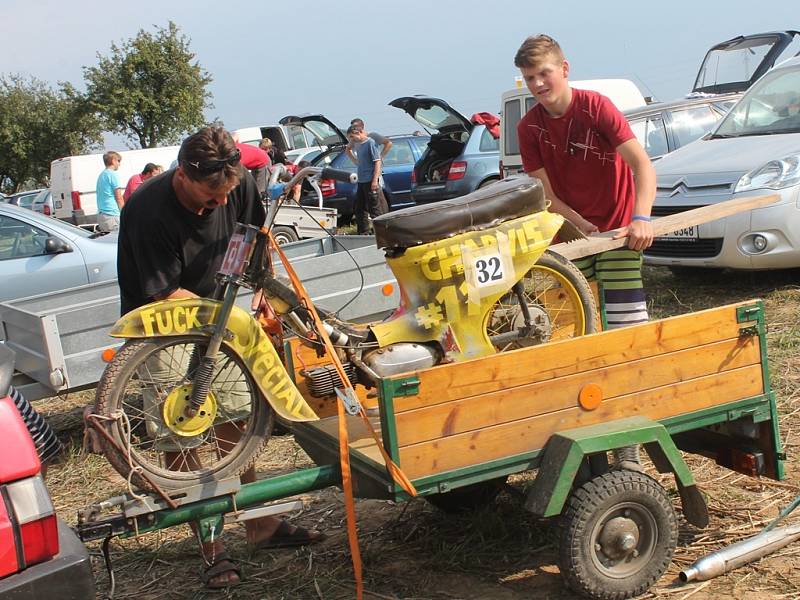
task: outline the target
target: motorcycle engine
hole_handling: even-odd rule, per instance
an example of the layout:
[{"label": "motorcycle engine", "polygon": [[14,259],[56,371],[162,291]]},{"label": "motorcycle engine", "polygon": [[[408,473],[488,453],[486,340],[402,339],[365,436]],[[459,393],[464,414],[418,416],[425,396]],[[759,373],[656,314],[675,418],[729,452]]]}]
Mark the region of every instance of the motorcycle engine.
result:
[{"label": "motorcycle engine", "polygon": [[437,364],[441,359],[441,352],[434,347],[416,343],[401,342],[366,353],[361,360],[381,377],[385,377],[431,367]]}]

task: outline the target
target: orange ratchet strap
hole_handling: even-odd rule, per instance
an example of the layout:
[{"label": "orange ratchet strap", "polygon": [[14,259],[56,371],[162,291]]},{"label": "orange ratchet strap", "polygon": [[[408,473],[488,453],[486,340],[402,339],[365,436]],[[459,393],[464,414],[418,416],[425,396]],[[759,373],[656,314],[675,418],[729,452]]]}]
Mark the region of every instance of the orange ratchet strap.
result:
[{"label": "orange ratchet strap", "polygon": [[[348,528],[348,538],[353,564],[356,583],[356,598],[360,600],[363,596],[362,566],[355,522],[355,509],[349,455],[349,442],[345,411],[342,400],[337,400],[337,409],[339,429],[339,446],[342,477],[342,487],[344,494]],[[296,292],[314,319],[317,331],[330,359],[336,370],[345,389],[349,389],[355,397],[355,392],[317,312],[305,288],[285,255],[270,233],[269,238],[272,249],[276,251]],[[416,490],[411,482],[398,466],[392,461],[385,449],[382,441],[376,433],[363,408],[359,404],[359,414],[370,432],[383,456],[390,476],[412,497],[417,495]]]}]

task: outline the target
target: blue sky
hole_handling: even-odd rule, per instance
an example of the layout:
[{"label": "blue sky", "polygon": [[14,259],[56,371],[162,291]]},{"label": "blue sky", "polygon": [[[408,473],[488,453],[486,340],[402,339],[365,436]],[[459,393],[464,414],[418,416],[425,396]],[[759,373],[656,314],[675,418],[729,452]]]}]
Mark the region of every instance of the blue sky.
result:
[{"label": "blue sky", "polygon": [[622,77],[634,80],[645,94],[669,101],[689,91],[707,47],[736,35],[798,27],[796,3],[785,0],[762,3],[749,1],[705,2],[681,0],[660,3],[622,2],[578,2],[407,0],[400,2],[296,2],[184,1],[90,2],[83,0],[0,0],[0,73],[31,75],[48,82],[68,81],[83,89],[82,66],[95,65],[97,52],[107,54],[112,44],[134,36],[141,27],[148,30],[174,20],[188,37],[201,65],[212,75],[213,108],[206,113],[210,120],[218,116],[229,128],[273,124],[285,114],[322,113],[343,126],[354,116],[363,116],[369,128],[386,134],[405,133],[418,128],[410,117],[386,104],[400,95],[425,94],[441,97],[466,115],[479,111],[498,112],[500,93],[514,86],[513,55],[526,36],[542,32],[557,38],[571,63],[571,79]]}]

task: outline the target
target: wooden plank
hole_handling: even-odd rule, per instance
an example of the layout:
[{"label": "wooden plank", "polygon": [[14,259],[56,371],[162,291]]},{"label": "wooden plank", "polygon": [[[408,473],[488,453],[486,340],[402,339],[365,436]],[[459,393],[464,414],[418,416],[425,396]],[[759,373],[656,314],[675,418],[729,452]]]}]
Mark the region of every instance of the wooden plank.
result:
[{"label": "wooden plank", "polygon": [[721,340],[738,338],[741,325],[736,322],[736,308],[753,302],[742,303],[707,310],[563,341],[545,344],[463,362],[439,366],[416,373],[420,381],[420,394],[393,399],[395,414],[452,400],[549,380],[587,370],[609,367],[630,361],[716,342]]},{"label": "wooden plank", "polygon": [[[655,236],[665,235],[683,228],[708,222],[726,217],[741,212],[769,205],[777,201],[780,196],[776,194],[765,195],[733,199],[654,219],[652,223]],[[571,260],[622,247],[627,245],[627,238],[612,239],[620,229],[596,234],[587,239],[561,243],[551,246],[552,250]]]},{"label": "wooden plank", "polygon": [[[736,369],[750,365],[760,365],[758,337],[747,337],[655,356],[609,367],[589,370],[552,380],[469,397],[401,413],[396,416],[398,442],[400,447],[544,414],[577,407],[579,391],[589,383],[598,384],[602,390],[605,403],[614,398],[644,392],[651,389]],[[697,410],[688,402],[674,406],[677,411]]]},{"label": "wooden plank", "polygon": [[578,407],[404,447],[400,449],[400,466],[409,478],[415,479],[543,448],[550,436],[557,431],[605,422],[627,416],[640,415],[657,420],[672,414],[679,414],[720,405],[720,399],[724,398],[727,403],[757,396],[762,388],[762,373],[760,364],[621,397],[604,402],[594,411],[586,411]]}]

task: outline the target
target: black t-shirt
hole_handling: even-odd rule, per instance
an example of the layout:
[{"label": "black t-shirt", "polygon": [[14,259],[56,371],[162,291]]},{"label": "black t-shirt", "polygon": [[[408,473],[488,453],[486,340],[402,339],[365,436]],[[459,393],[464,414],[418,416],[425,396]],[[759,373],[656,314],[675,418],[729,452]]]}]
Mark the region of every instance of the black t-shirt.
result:
[{"label": "black t-shirt", "polygon": [[249,173],[243,172],[240,184],[229,193],[227,204],[200,215],[191,212],[180,204],[172,184],[174,169],[145,182],[124,206],[121,216],[117,262],[122,314],[181,288],[188,290],[202,297],[209,297],[215,289],[215,275],[219,268],[237,222],[262,226],[266,215],[255,184]]}]

